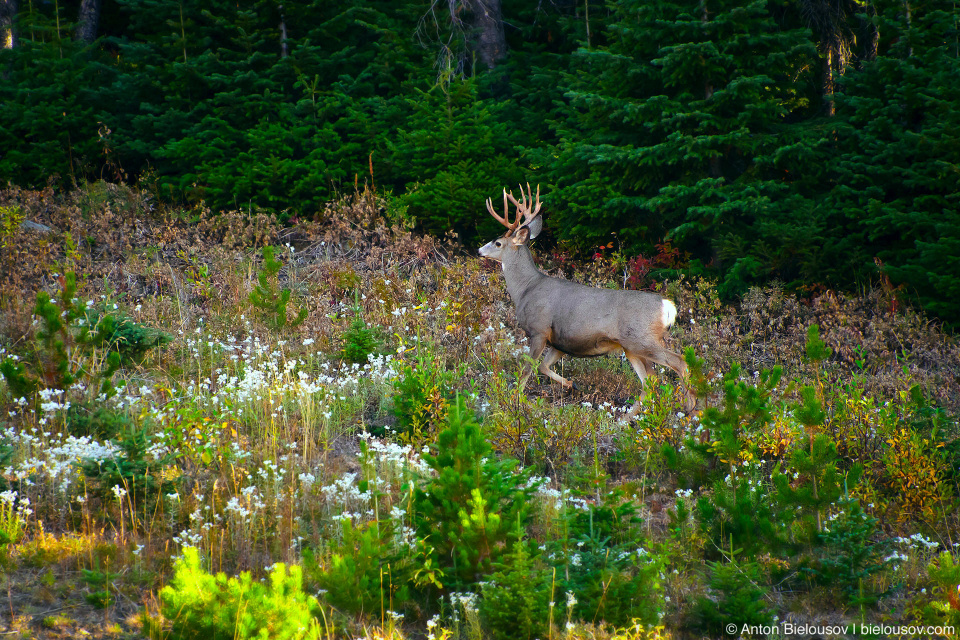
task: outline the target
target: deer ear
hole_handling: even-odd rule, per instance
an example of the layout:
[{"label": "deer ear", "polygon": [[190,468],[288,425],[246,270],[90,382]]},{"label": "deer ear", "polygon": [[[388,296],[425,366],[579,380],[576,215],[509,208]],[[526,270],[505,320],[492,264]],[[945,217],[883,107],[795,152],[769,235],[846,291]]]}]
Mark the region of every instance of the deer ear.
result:
[{"label": "deer ear", "polygon": [[529,235],[529,239],[533,239],[538,236],[542,229],[542,217],[539,215],[519,229],[522,230],[526,230]]}]

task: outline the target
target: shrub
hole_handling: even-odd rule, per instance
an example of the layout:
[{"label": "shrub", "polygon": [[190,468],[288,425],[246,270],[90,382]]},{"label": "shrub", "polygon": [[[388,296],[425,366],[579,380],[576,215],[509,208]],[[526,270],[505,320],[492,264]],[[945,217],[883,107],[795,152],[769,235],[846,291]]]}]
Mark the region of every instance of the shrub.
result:
[{"label": "shrub", "polygon": [[56,299],[43,291],[38,292],[34,313],[41,319],[41,327],[37,333],[36,356],[25,366],[8,357],[0,365],[0,369],[14,397],[30,397],[41,388],[65,390],[76,382],[95,382],[98,386],[96,392],[110,396],[115,393],[112,378],[122,364],[140,361],[149,350],[173,340],[167,333],[143,326],[121,315],[76,304],[76,275],[70,271],[61,278],[61,289]]},{"label": "shrub", "polygon": [[877,520],[864,513],[858,500],[848,498],[839,501],[840,511],[825,524],[823,531],[817,535],[818,557],[814,567],[805,570],[820,583],[837,589],[850,605],[873,604],[885,593],[874,592],[866,582],[870,576],[884,569],[887,563],[882,560],[889,544],[870,540],[876,532]]},{"label": "shrub", "polygon": [[392,604],[394,608],[409,598],[407,586],[401,585],[393,597],[389,592],[393,587],[389,564],[394,555],[390,549],[392,527],[390,521],[371,522],[355,527],[348,518],[342,521],[342,539],[334,544],[322,564],[309,549],[305,551],[304,566],[308,576],[324,593],[323,600],[341,611],[356,615],[366,614],[381,615],[384,607]]},{"label": "shrub", "polygon": [[942,552],[936,562],[931,563],[928,567],[928,575],[934,584],[933,593],[934,599],[924,608],[924,616],[929,623],[948,625],[955,627],[960,626],[960,564],[950,552]]},{"label": "shrub", "polygon": [[498,567],[497,571],[482,583],[482,597],[480,601],[480,612],[485,626],[493,639],[518,640],[547,636],[549,621],[549,604],[551,597],[551,573],[531,556],[529,544],[525,540],[514,543],[512,551]]},{"label": "shrub", "polygon": [[[395,428],[402,440],[419,443],[426,437],[432,434],[445,419],[455,392],[455,382],[462,377],[462,372],[446,370],[428,352],[419,354],[416,362],[403,365],[393,385],[394,391],[392,412],[396,419]],[[425,349],[422,344],[418,351]]]},{"label": "shrub", "polygon": [[660,557],[647,551],[635,541],[623,544],[612,544],[610,539],[595,535],[569,539],[567,552],[554,554],[565,559],[565,564],[557,567],[558,591],[568,593],[568,618],[586,621],[603,621],[620,627],[636,619],[645,624],[653,624],[659,621],[664,602],[660,576],[664,564]]},{"label": "shrub", "polygon": [[274,565],[266,582],[255,581],[249,572],[243,572],[239,578],[228,578],[223,572],[214,576],[201,569],[199,552],[188,546],[175,564],[175,574],[169,585],[159,591],[162,618],[171,628],[171,634],[162,633],[155,621],[150,621],[151,637],[206,640],[238,640],[252,638],[275,640],[320,638],[321,634],[315,618],[319,606],[316,600],[302,591],[302,570],[297,566],[286,567],[282,562]]},{"label": "shrub", "polygon": [[113,439],[124,432],[134,429],[134,424],[130,417],[126,414],[107,407],[101,406],[94,408],[90,405],[72,404],[66,412],[66,425],[68,430],[72,435],[80,437],[91,436],[100,439]]},{"label": "shrub", "polygon": [[271,246],[264,246],[263,251],[263,263],[258,278],[258,283],[249,295],[249,300],[267,325],[276,330],[297,326],[305,320],[308,313],[306,308],[298,309],[296,317],[292,320],[288,319],[287,310],[291,295],[291,290],[287,288],[281,289],[277,283],[277,277],[282,266],[281,262],[275,259],[275,249]]},{"label": "shrub", "polygon": [[693,618],[701,630],[715,634],[714,638],[730,635],[727,629],[728,625],[735,625],[739,631],[744,625],[759,626],[772,624],[773,614],[764,599],[767,590],[760,586],[762,579],[762,570],[756,562],[742,561],[731,558],[728,562],[708,562],[710,573],[709,587],[714,597],[701,596],[696,605]]},{"label": "shrub", "polygon": [[360,308],[356,309],[357,316],[343,335],[344,346],[342,352],[342,357],[350,363],[367,364],[369,354],[376,354],[380,347],[380,341],[375,330],[368,326],[359,313]]},{"label": "shrub", "polygon": [[452,588],[469,587],[483,576],[489,575],[502,554],[507,543],[517,540],[528,515],[528,501],[534,489],[526,486],[526,475],[514,471],[515,461],[498,461],[493,458],[491,445],[486,441],[463,399],[459,395],[451,406],[446,419],[446,428],[439,434],[430,454],[424,454],[423,459],[436,473],[414,492],[415,523],[419,535],[434,547],[437,560],[446,572],[447,580],[444,586]]},{"label": "shrub", "polygon": [[148,351],[171,342],[173,338],[170,334],[138,323],[123,315],[91,307],[87,307],[84,313],[84,325],[98,331],[100,344],[118,353],[122,365],[142,362]]},{"label": "shrub", "polygon": [[173,458],[173,454],[169,453],[159,459],[153,459],[149,452],[150,444],[147,437],[147,430],[135,427],[123,432],[112,440],[121,450],[115,457],[100,461],[85,460],[82,464],[82,469],[85,476],[93,481],[93,492],[105,500],[111,499],[111,494],[123,489],[134,502],[155,496],[160,492],[168,490],[171,483],[165,479],[161,471]]}]

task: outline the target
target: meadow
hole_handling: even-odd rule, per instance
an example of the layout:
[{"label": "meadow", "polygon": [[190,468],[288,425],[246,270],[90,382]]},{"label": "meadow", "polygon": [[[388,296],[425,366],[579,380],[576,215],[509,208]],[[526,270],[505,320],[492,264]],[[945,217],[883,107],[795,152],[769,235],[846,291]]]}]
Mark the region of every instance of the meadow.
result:
[{"label": "meadow", "polygon": [[520,638],[585,639],[812,637],[788,631],[862,625],[856,637],[897,637],[893,630],[919,625],[949,637],[960,627],[960,350],[955,337],[905,303],[905,292],[882,280],[851,295],[816,286],[797,294],[775,284],[751,290],[733,305],[721,301],[711,281],[656,270],[677,260],[668,247],[644,260],[601,246],[591,261],[575,261],[560,249],[533,251],[542,270],[594,286],[656,290],[676,302],[679,312],[668,346],[686,354],[699,404],[688,415],[675,374],[662,371],[636,421],[622,418],[642,389],[622,357],[562,361],[556,368],[580,387],[568,394],[542,377],[516,391],[526,346],[498,267],[456,240],[415,235],[380,195],[364,188],[327,205],[323,215],[282,227],[266,213],[161,206],[149,191],[94,182],[72,192],[0,190],[0,373],[0,633],[12,638]]}]

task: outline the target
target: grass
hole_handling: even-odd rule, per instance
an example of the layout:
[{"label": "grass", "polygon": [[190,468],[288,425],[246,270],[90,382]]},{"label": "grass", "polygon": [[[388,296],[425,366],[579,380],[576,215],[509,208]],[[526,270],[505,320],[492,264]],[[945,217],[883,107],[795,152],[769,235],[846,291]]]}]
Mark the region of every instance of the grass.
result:
[{"label": "grass", "polygon": [[[342,569],[370,609],[333,608],[330,595],[315,594],[322,638],[488,637],[484,600],[451,593],[446,559],[435,556],[412,502],[413,489],[432,475],[423,455],[442,429],[449,398],[433,388],[422,389],[434,417],[416,431],[399,433],[393,406],[404,364],[458,371],[454,390],[467,396],[495,456],[516,458],[535,486],[522,532],[554,605],[540,623],[551,638],[699,637],[706,631],[694,617],[701,597],[710,598],[709,561],[726,562],[729,546],[712,538],[698,504],[715,504],[725,475],[757,483],[773,502],[773,473],[792,472],[791,451],[808,446],[813,432],[829,434],[842,476],[861,466],[863,480],[848,491],[877,522],[871,541],[891,545],[882,569],[865,577],[862,591],[883,594],[873,602],[839,604],[830,585],[810,577],[823,549],[780,513],[778,527],[787,543],[756,551],[765,602],[774,619],[813,624],[842,622],[950,623],[950,602],[945,603],[928,570],[944,551],[958,554],[957,484],[960,353],[955,340],[878,288],[850,297],[834,293],[799,300],[775,286],[753,290],[736,306],[722,305],[706,281],[661,282],[681,311],[669,338],[673,348],[691,347],[704,364],[709,390],[694,415],[685,415],[672,373],[662,374],[640,418],[630,425],[620,419],[641,389],[629,366],[618,358],[562,361],[563,373],[580,387],[568,394],[541,378],[519,395],[515,389],[525,343],[498,270],[453,247],[386,226],[372,194],[359,194],[333,206],[339,216],[285,230],[238,213],[147,211],[137,191],[98,184],[117,193],[90,216],[80,215],[83,193],[0,191],[0,202],[63,232],[41,237],[22,231],[0,250],[0,357],[36,358],[36,326],[24,301],[58,288],[55,274],[77,271],[80,302],[117,308],[139,323],[165,331],[174,339],[118,371],[116,396],[98,399],[93,389],[76,387],[20,401],[0,383],[3,488],[11,492],[4,530],[17,531],[0,548],[0,632],[15,637],[143,637],[171,632],[158,598],[185,546],[197,547],[207,571],[266,578],[274,564],[305,565],[306,553],[324,576],[360,542],[375,556],[369,570]],[[722,457],[708,408],[724,409],[723,378],[736,362],[743,368],[739,383],[754,385],[762,369],[781,365],[784,377],[766,399],[770,415],[756,425],[738,417],[735,460]],[[264,322],[249,302],[265,242],[279,247],[279,282],[308,313],[301,324],[278,331]],[[655,616],[639,625],[596,619],[586,606],[629,609],[632,576],[641,575],[646,559],[615,566],[610,558],[640,551],[662,565]],[[72,436],[66,403],[107,407],[146,435],[146,449],[129,458],[130,433]],[[377,333],[376,350],[365,365],[341,359],[357,317]],[[572,276],[597,285],[622,283],[624,262],[613,255]],[[803,386],[812,386],[826,417],[811,427],[797,418]],[[831,355],[819,363],[805,358],[809,325],[817,324]],[[590,601],[593,561],[601,593]],[[124,472],[120,461],[143,463],[138,472]],[[318,582],[305,570],[305,588],[316,593]],[[836,515],[837,505],[826,506],[821,521]],[[556,590],[558,582],[570,587],[572,600]],[[593,544],[607,556],[586,554]]]}]

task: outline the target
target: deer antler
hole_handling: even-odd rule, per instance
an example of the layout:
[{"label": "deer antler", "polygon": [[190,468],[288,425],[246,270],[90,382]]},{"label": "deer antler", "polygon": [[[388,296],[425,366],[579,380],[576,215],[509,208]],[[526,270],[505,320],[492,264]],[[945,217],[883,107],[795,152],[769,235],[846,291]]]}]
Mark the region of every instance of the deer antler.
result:
[{"label": "deer antler", "polygon": [[[511,223],[509,219],[508,198],[506,190],[504,188],[503,192],[504,214],[501,218],[493,209],[492,201],[489,197],[486,201],[486,206],[489,213],[499,222],[506,227],[511,232],[519,226],[519,214],[515,221]],[[512,198],[512,193],[510,197]]]},{"label": "deer antler", "polygon": [[529,183],[527,183],[527,192],[524,194],[523,185],[520,185],[521,199],[519,203],[512,195],[512,191],[508,196],[517,209],[517,214],[518,222],[521,214],[523,218],[523,224],[527,224],[536,217],[542,205],[539,199],[540,190],[539,183],[535,201]]},{"label": "deer antler", "polygon": [[[504,215],[500,216],[494,211],[491,198],[486,200],[487,210],[494,218],[508,229],[506,236],[509,237],[522,223],[527,224],[535,218],[542,205],[539,200],[540,189],[538,185],[535,203],[532,192],[528,182],[526,194],[520,184],[521,198],[519,202],[512,194],[503,189],[504,205]],[[509,213],[508,201],[516,206],[516,214],[515,218],[511,223]]]}]

